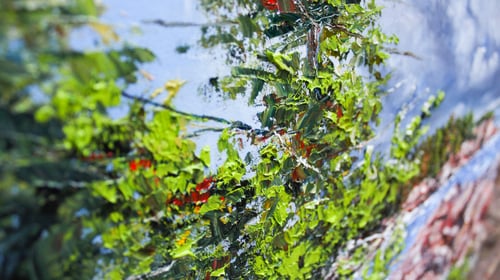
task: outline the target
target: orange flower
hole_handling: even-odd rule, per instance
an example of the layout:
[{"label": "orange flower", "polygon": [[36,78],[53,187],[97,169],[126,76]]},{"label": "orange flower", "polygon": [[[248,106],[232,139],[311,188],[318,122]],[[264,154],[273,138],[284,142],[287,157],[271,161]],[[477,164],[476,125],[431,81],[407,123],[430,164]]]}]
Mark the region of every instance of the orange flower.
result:
[{"label": "orange flower", "polygon": [[187,239],[190,234],[190,230],[187,230],[181,237],[180,239],[176,241],[176,244],[179,246],[184,245]]}]

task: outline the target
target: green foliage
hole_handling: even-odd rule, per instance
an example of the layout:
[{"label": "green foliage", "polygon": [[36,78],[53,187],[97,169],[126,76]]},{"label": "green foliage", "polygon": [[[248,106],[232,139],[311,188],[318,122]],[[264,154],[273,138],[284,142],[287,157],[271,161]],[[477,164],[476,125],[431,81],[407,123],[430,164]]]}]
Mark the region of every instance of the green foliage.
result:
[{"label": "green foliage", "polygon": [[452,116],[444,127],[438,129],[433,135],[433,136],[426,139],[417,148],[420,152],[422,154],[421,171],[419,178],[429,177],[434,177],[437,173],[439,169],[449,158],[449,156],[458,152],[462,143],[467,140],[472,139],[473,135],[473,129],[476,124],[471,112],[462,118],[455,118]]},{"label": "green foliage", "polygon": [[[245,275],[285,278],[309,278],[318,275],[321,267],[347,240],[358,237],[376,226],[388,209],[395,205],[400,186],[419,172],[410,161],[409,152],[424,132],[420,130],[407,139],[395,138],[394,160],[384,164],[382,158],[372,156],[371,148],[366,149],[364,162],[357,168],[351,171],[353,162],[358,161],[350,152],[361,148],[373,135],[372,127],[381,108],[379,87],[386,81],[376,69],[388,57],[383,51],[383,45],[397,40],[388,37],[375,28],[374,21],[380,10],[371,3],[368,7],[338,2],[333,5],[322,3],[314,5],[302,3],[300,14],[280,18],[274,17],[275,22],[293,24],[293,31],[281,29],[281,34],[267,30],[262,33],[246,32],[246,37],[257,36],[265,49],[253,59],[248,59],[247,63],[233,68],[232,76],[224,78],[222,88],[231,95],[250,92],[250,103],[257,103],[256,98],[262,98],[266,109],[258,115],[263,127],[267,129],[269,140],[261,146],[259,162],[252,168],[254,174],[249,180],[255,194],[240,215],[251,212],[256,214],[240,234],[252,240],[239,245],[244,252],[238,255],[228,249],[232,261],[225,271],[234,277]],[[240,166],[240,158],[228,148],[228,158],[216,176],[225,183],[218,186],[228,188],[223,184],[242,184],[243,170],[227,172],[230,166]],[[367,80],[358,73],[365,65],[374,78]],[[295,46],[306,44],[310,52],[305,56]],[[246,49],[256,48],[249,40],[238,44]],[[420,124],[417,119],[409,130],[419,130]],[[268,39],[277,36],[284,36],[278,43]],[[249,31],[249,26],[240,19],[240,23]],[[226,143],[227,133],[220,138]],[[234,44],[221,39],[222,44]],[[229,245],[239,240],[229,239]],[[411,138],[408,148],[403,145]],[[255,22],[259,22],[259,15],[255,15]],[[228,147],[220,142],[219,147]]]},{"label": "green foliage", "polygon": [[[2,52],[10,54],[0,68],[0,82],[3,88],[0,110],[3,132],[1,150],[2,197],[0,242],[3,255],[8,255],[0,275],[4,278],[103,278],[120,279],[130,276],[149,278],[156,276],[175,279],[200,279],[209,277],[291,279],[319,278],[323,267],[337,257],[348,241],[368,235],[380,226],[380,221],[395,209],[401,186],[419,174],[418,155],[415,148],[425,131],[421,122],[444,97],[440,94],[425,105],[421,117],[414,118],[404,131],[400,131],[401,116],[396,121],[391,153],[385,156],[375,153],[370,145],[382,106],[380,98],[386,79],[378,67],[388,58],[383,47],[398,40],[382,33],[375,24],[381,9],[372,1],[363,5],[356,1],[279,1],[280,13],[268,9],[257,1],[200,1],[203,8],[217,18],[218,24],[203,28],[202,45],[208,47],[221,44],[228,49],[228,62],[238,62],[229,76],[220,80],[221,89],[230,97],[249,93],[249,104],[263,103],[263,111],[258,114],[261,129],[254,129],[235,121],[220,134],[218,151],[225,154],[224,163],[210,169],[210,150],[205,146],[197,155],[195,143],[186,136],[185,129],[189,122],[207,118],[176,111],[169,104],[184,81],[172,81],[164,87],[170,92],[166,104],[146,114],[150,99],[139,99],[128,105],[127,115],[120,119],[110,118],[107,109],[124,104],[122,88],[134,82],[138,64],[154,60],[154,55],[145,49],[126,46],[121,48],[79,52],[69,49],[66,36],[72,27],[92,23],[105,44],[111,36],[107,27],[95,26],[99,9],[93,1],[80,0],[74,3],[19,4],[2,1],[2,20],[10,24],[20,37],[10,38],[11,30],[1,25]],[[253,162],[242,160],[236,141],[243,130],[252,138],[259,155]],[[377,253],[369,277],[376,278],[387,272],[387,264],[398,249]],[[26,88],[31,84],[46,95],[45,101],[35,104]],[[339,275],[349,277],[353,272],[350,261],[339,268]],[[365,248],[359,248],[353,262],[362,262]],[[40,32],[30,39],[26,31],[33,27]],[[18,49],[7,47],[17,40],[23,43]],[[55,252],[44,259],[41,252]],[[62,269],[54,269],[56,263],[62,263]],[[36,40],[36,49],[29,40]]]},{"label": "green foliage", "polygon": [[[74,2],[48,1],[41,3],[30,1],[2,1],[0,40],[0,51],[3,55],[0,71],[2,90],[0,105],[2,132],[0,139],[1,178],[5,178],[0,185],[2,195],[0,240],[2,259],[0,274],[1,279],[31,278],[35,279],[74,278],[91,278],[96,272],[95,268],[98,261],[106,259],[93,239],[100,237],[106,227],[101,218],[117,210],[109,208],[109,203],[119,201],[122,195],[131,193],[130,188],[117,187],[115,179],[118,174],[116,169],[106,171],[106,167],[119,162],[119,157],[132,150],[133,128],[128,120],[112,120],[107,114],[107,108],[120,104],[121,89],[126,83],[135,81],[136,64],[152,60],[153,56],[148,50],[129,47],[118,50],[79,53],[68,48],[66,37],[73,28],[94,20],[100,9],[93,1],[82,0]],[[31,101],[28,86],[46,94],[45,101],[37,103]],[[122,216],[115,214],[110,217],[118,223]],[[100,195],[98,199],[93,198],[92,193]]]},{"label": "green foliage", "polygon": [[448,280],[455,280],[464,279],[468,274],[471,268],[470,265],[470,260],[468,257],[462,264],[458,265],[454,265],[449,273],[447,277]]}]

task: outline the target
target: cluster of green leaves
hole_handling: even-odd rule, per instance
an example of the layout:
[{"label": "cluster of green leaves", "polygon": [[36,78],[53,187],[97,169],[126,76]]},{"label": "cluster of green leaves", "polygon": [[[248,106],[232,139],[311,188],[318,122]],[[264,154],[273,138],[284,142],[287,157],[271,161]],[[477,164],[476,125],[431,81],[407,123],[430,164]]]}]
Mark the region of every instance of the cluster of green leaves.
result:
[{"label": "cluster of green leaves", "polygon": [[419,145],[418,150],[422,152],[421,171],[419,177],[423,178],[428,176],[432,177],[436,176],[441,166],[448,160],[450,156],[458,152],[463,142],[473,138],[473,128],[478,125],[474,120],[472,112],[461,118],[451,117],[446,125],[435,132],[432,137],[428,138]]},{"label": "cluster of green leaves", "polygon": [[[231,96],[248,93],[252,105],[260,97],[266,108],[259,115],[267,142],[261,145],[259,157],[251,168],[253,175],[244,176],[242,167],[230,173],[237,175],[228,178],[225,166],[241,166],[242,160],[232,151],[216,177],[223,174],[224,180],[217,187],[223,189],[237,187],[238,192],[254,195],[244,198],[246,207],[233,209],[229,215],[229,223],[234,225],[233,231],[221,236],[213,248],[217,259],[225,256],[224,272],[227,277],[306,278],[319,276],[322,267],[332,260],[347,241],[367,234],[377,227],[381,219],[396,207],[400,187],[419,172],[412,162],[411,150],[425,131],[421,127],[421,120],[414,120],[402,135],[397,122],[391,160],[373,155],[373,148],[365,145],[373,135],[373,126],[381,109],[380,88],[387,81],[376,68],[389,56],[384,51],[384,45],[398,41],[381,33],[375,22],[381,10],[371,2],[365,5],[340,1],[297,1],[298,13],[285,13],[269,16],[270,11],[261,11],[268,17],[276,19],[264,23],[259,21],[260,11],[253,15],[252,24],[240,22],[241,28],[252,32],[242,32],[250,44],[256,37],[262,48],[246,48],[245,57],[238,66],[233,67],[232,76],[222,79],[221,88]],[[204,248],[194,249],[197,260],[202,262],[215,258]],[[226,217],[225,210],[216,209],[205,214]],[[278,34],[270,31],[287,24],[292,26]],[[357,159],[355,151],[364,151],[364,159]],[[238,204],[241,200],[226,200],[229,205]]]},{"label": "cluster of green leaves", "polygon": [[[209,174],[210,152],[207,147],[196,153],[196,144],[185,136],[185,126],[194,118],[172,109],[169,103],[181,85],[167,87],[170,93],[162,109],[146,113],[143,98],[129,105],[127,115],[120,119],[110,118],[108,109],[123,103],[123,88],[134,82],[138,64],[153,60],[153,54],[144,49],[127,46],[117,49],[80,52],[70,49],[67,36],[73,28],[87,23],[101,35],[103,43],[117,38],[109,27],[96,20],[100,8],[92,0],[80,0],[75,2],[55,1],[39,4],[29,1],[1,1],[1,20],[7,22],[0,29],[1,52],[6,56],[0,67],[2,130],[0,159],[2,163],[0,250],[4,258],[0,260],[2,278],[33,278],[92,277],[118,279],[133,275],[148,278],[160,275],[174,279],[218,277],[237,278],[301,279],[321,276],[322,268],[332,263],[350,240],[368,235],[380,225],[380,220],[396,208],[400,188],[418,173],[418,157],[414,148],[423,133],[422,118],[415,118],[402,133],[397,119],[391,154],[381,157],[367,143],[373,136],[381,106],[381,88],[387,80],[378,70],[387,57],[383,47],[398,40],[382,33],[375,23],[381,11],[373,2],[326,0],[287,2],[287,12],[269,11],[258,1],[200,1],[201,5],[218,19],[214,26],[203,28],[202,46],[222,44],[239,64],[232,68],[232,75],[221,79],[220,88],[230,96],[247,93],[251,104],[262,102],[265,108],[258,116],[263,127],[254,129],[234,124],[221,133],[217,149],[227,157],[213,175]],[[242,159],[235,143],[236,130],[242,127],[258,143],[259,155],[254,161]],[[373,266],[373,275],[386,270],[386,263],[393,251],[378,256]],[[44,93],[44,99],[34,104],[29,85]],[[439,95],[425,106],[423,115],[440,102],[443,96]],[[344,265],[340,275],[347,277],[354,273],[350,265]],[[28,36],[28,30],[40,30],[35,36]]]},{"label": "cluster of green leaves", "polygon": [[[193,203],[183,207],[168,202],[190,194],[204,178],[205,169],[211,164],[209,150],[203,148],[199,156],[195,154],[195,144],[182,136],[187,121],[185,116],[168,110],[162,110],[146,115],[144,105],[138,102],[130,103],[127,116],[117,119],[109,117],[108,109],[123,104],[122,89],[136,81],[136,72],[140,63],[151,61],[155,57],[148,50],[129,46],[113,49],[77,51],[69,48],[68,37],[72,29],[89,24],[105,42],[114,37],[110,27],[97,21],[100,7],[90,0],[74,1],[49,1],[45,3],[2,1],[2,16],[1,51],[5,56],[0,66],[2,135],[0,156],[2,184],[0,247],[1,251],[0,275],[2,279],[24,279],[90,278],[94,277],[121,279],[128,275],[144,273],[173,259],[180,259],[174,269],[185,275],[192,262],[184,257],[193,255],[192,249],[208,227],[199,214],[221,208],[223,201],[218,195],[212,195],[204,206]],[[234,177],[234,167],[227,165],[227,173]],[[45,95],[33,102],[33,93]],[[167,82],[166,89],[170,91],[174,90]],[[37,30],[34,36],[27,33]]]},{"label": "cluster of green leaves", "polygon": [[[105,271],[98,268],[97,263],[123,263],[104,250],[112,244],[106,233],[123,229],[124,220],[133,225],[136,214],[128,216],[127,211],[134,213],[139,209],[145,212],[164,206],[164,193],[157,194],[146,190],[147,185],[137,183],[138,177],[125,178],[129,171],[129,161],[134,159],[142,146],[153,149],[155,144],[136,146],[134,142],[151,137],[145,131],[155,131],[156,121],[146,125],[144,111],[138,103],[130,108],[128,116],[122,119],[111,119],[106,110],[121,103],[121,89],[136,80],[135,75],[138,64],[152,60],[154,56],[149,50],[127,46],[114,50],[90,50],[82,52],[69,48],[68,36],[74,28],[89,24],[106,40],[110,28],[96,20],[102,8],[93,1],[6,1],[0,1],[0,51],[1,55],[0,74],[1,93],[0,112],[2,133],[0,139],[1,212],[0,249],[0,279],[25,279],[88,278]],[[178,118],[162,115],[158,119],[168,120],[168,130],[176,139],[182,123]],[[195,147],[190,141],[179,146],[178,157],[188,161],[195,158],[187,156]],[[144,223],[129,230],[123,235],[132,237],[149,230]],[[136,201],[136,183],[141,191],[155,194]],[[192,180],[195,167],[191,167],[184,176]],[[140,205],[155,197],[156,205],[149,201],[146,206]],[[165,168],[176,168],[168,165],[158,172],[168,173]],[[136,252],[138,244],[129,249]],[[181,164],[184,169],[188,164]]]},{"label": "cluster of green leaves", "polygon": [[372,280],[389,278],[389,271],[391,263],[398,255],[404,247],[404,230],[399,223],[398,227],[393,228],[390,236],[386,235],[367,241],[356,241],[359,243],[343,251],[337,258],[334,269],[330,268],[329,276],[333,278],[352,278],[354,270],[355,272],[355,278],[372,279]]},{"label": "cluster of green leaves", "polygon": [[[79,205],[93,205],[81,188],[84,184],[103,177],[99,171],[85,168],[84,164],[74,161],[62,144],[63,134],[61,122],[54,119],[40,125],[33,119],[38,107],[33,101],[27,87],[32,87],[50,84],[53,70],[61,67],[62,60],[57,63],[48,63],[41,56],[68,51],[67,43],[63,40],[69,27],[63,21],[82,16],[93,17],[100,9],[90,1],[75,1],[70,4],[59,1],[47,1],[42,3],[31,1],[0,1],[0,83],[1,87],[0,110],[1,127],[0,142],[0,190],[1,194],[0,211],[0,253],[2,257],[0,264],[0,279],[59,278],[68,271],[90,275],[92,265],[85,259],[82,266],[70,266],[69,263],[60,264],[75,247],[87,248],[83,245],[91,240],[70,238],[72,234],[77,234],[81,229],[75,220],[74,213],[79,210]],[[85,256],[96,254],[89,250]]]}]

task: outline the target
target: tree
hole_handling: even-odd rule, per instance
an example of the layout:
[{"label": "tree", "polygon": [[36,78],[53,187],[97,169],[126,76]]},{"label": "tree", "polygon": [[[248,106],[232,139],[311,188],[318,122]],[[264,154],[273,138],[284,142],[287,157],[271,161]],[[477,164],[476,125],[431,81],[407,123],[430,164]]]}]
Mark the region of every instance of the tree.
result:
[{"label": "tree", "polygon": [[[34,3],[14,1],[1,1],[1,45],[2,61],[0,69],[2,96],[0,105],[2,134],[0,138],[1,154],[1,243],[0,275],[2,279],[82,277],[93,275],[97,259],[103,253],[91,243],[95,235],[87,234],[83,217],[93,209],[98,209],[94,214],[107,215],[106,205],[102,199],[93,199],[91,185],[114,177],[104,168],[107,163],[131,149],[129,140],[132,136],[123,122],[110,119],[106,114],[106,107],[118,103],[120,99],[120,90],[116,83],[117,79],[125,79],[126,83],[133,82],[137,63],[151,60],[153,55],[144,49],[128,48],[106,52],[77,52],[69,48],[67,38],[72,29],[87,23],[105,29],[97,20],[100,8],[91,1]],[[33,89],[47,94],[44,102],[36,102],[32,96]]]},{"label": "tree", "polygon": [[[419,117],[409,124],[405,134],[399,132],[400,119],[396,121],[392,152],[384,161],[367,142],[373,137],[386,79],[378,68],[388,56],[384,46],[398,41],[377,29],[376,20],[381,10],[372,2],[329,0],[319,1],[200,1],[202,7],[223,23],[204,27],[200,43],[207,47],[222,43],[228,50],[228,62],[233,64],[232,75],[213,82],[229,97],[247,93],[250,104],[262,101],[266,108],[259,115],[262,126],[257,128],[211,116],[190,114],[175,110],[167,99],[164,105],[123,91],[127,84],[135,82],[137,64],[153,60],[155,56],[145,49],[130,47],[82,52],[69,49],[66,36],[73,28],[86,24],[95,29],[105,42],[116,38],[110,27],[98,21],[99,8],[92,0],[70,3],[20,4],[4,0],[1,5],[3,62],[0,69],[2,88],[2,159],[1,250],[1,278],[125,278],[207,278],[219,276],[253,278],[317,278],[349,240],[368,234],[378,227],[382,218],[395,209],[401,187],[420,171],[414,147],[424,132]],[[212,175],[209,171],[210,151],[205,147],[197,155],[196,144],[183,132],[187,122],[200,122],[208,119],[227,124],[218,142],[219,152],[226,154],[226,159]],[[257,158],[241,158],[237,138],[248,137],[259,152]],[[128,116],[121,119],[111,119],[106,110],[128,100]],[[33,102],[32,87],[45,93],[42,101]],[[441,94],[428,107],[436,106],[442,98]],[[345,268],[343,276],[353,272]]]}]

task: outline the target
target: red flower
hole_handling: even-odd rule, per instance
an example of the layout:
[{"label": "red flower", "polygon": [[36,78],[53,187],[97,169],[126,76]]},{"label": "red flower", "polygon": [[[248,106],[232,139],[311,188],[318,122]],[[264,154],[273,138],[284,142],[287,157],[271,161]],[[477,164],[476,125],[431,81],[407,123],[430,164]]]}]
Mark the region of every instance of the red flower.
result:
[{"label": "red flower", "polygon": [[296,10],[294,0],[290,0],[282,1],[278,2],[278,0],[261,0],[262,5],[267,9],[270,10],[278,10],[281,12],[289,13],[291,12],[295,12]]},{"label": "red flower", "polygon": [[343,112],[340,106],[337,106],[337,113],[336,111],[337,115],[337,118],[340,119],[343,117]]},{"label": "red flower", "polygon": [[200,192],[203,191],[207,191],[211,186],[214,181],[212,177],[207,177],[209,178],[206,178],[200,183],[196,186],[196,191]]},{"label": "red flower", "polygon": [[197,202],[200,200],[200,196],[198,192],[196,191],[195,191],[191,193],[191,197],[190,197],[192,202],[196,203]]},{"label": "red flower", "polygon": [[151,167],[152,164],[150,160],[146,159],[142,159],[138,160],[133,160],[129,162],[129,167],[130,171],[137,171],[137,170],[139,167],[144,168],[146,169]]},{"label": "red flower", "polygon": [[136,171],[138,167],[137,162],[134,160],[133,160],[129,162],[129,167],[130,171]]},{"label": "red flower", "polygon": [[266,9],[271,10],[276,10],[278,9],[278,5],[277,0],[261,0],[262,4]]},{"label": "red flower", "polygon": [[204,193],[199,196],[199,202],[203,203],[207,202],[208,198],[210,197],[210,193],[208,192]]},{"label": "red flower", "polygon": [[183,201],[176,198],[174,198],[172,202],[174,205],[179,206],[179,207],[183,205]]},{"label": "red flower", "polygon": [[147,168],[151,167],[151,161],[146,159],[142,159],[139,161],[139,165],[143,167],[143,168]]},{"label": "red flower", "polygon": [[[198,184],[195,189],[190,193],[185,195],[181,198],[168,199],[166,202],[167,205],[171,203],[175,205],[180,206],[191,203],[198,206],[202,203],[206,203],[211,195],[210,190],[214,181],[213,177],[208,177]],[[224,201],[224,197],[220,197],[221,201]]]},{"label": "red flower", "polygon": [[207,202],[208,198],[210,197],[210,193],[209,192],[201,193],[201,194],[197,191],[195,191],[191,193],[191,197],[190,197],[192,202],[195,203],[195,204],[200,202],[203,203]]}]

